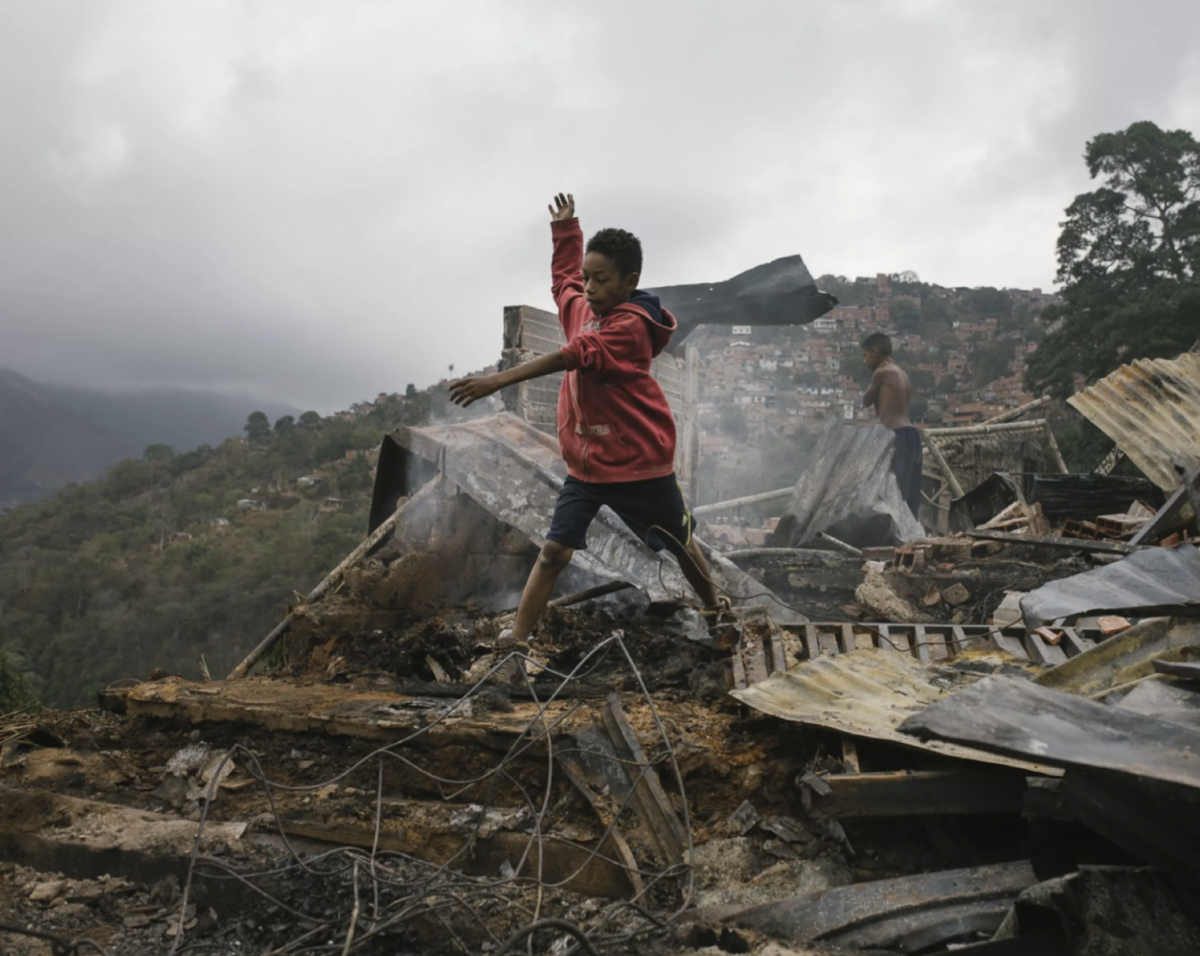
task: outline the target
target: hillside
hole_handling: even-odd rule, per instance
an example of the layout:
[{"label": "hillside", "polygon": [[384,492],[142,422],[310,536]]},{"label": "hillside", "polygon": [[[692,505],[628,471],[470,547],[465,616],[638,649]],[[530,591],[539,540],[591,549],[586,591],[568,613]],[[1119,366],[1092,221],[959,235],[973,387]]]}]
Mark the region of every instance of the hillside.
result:
[{"label": "hillside", "polygon": [[48,707],[92,700],[97,689],[119,679],[145,676],[156,666],[197,678],[203,660],[213,675],[224,675],[278,620],[295,591],[308,591],[362,539],[369,509],[374,454],[383,434],[400,424],[425,422],[442,397],[410,390],[409,398],[393,395],[335,417],[302,416],[300,424],[287,415],[272,426],[260,417],[256,440],[233,439],[180,454],[158,445],[141,457],[120,462],[99,480],[67,487],[53,495],[0,514],[0,653]]},{"label": "hillside", "polygon": [[[690,340],[700,351],[700,503],[789,485],[802,466],[806,452],[830,416],[849,422],[869,422],[874,414],[861,407],[861,395],[871,376],[862,362],[861,342],[869,333],[886,332],[894,343],[896,360],[907,371],[913,386],[912,419],[920,424],[969,425],[1033,399],[1023,384],[1027,358],[1036,352],[1045,331],[1039,315],[1057,299],[1039,289],[951,288],[925,282],[909,273],[868,277],[821,276],[817,285],[839,297],[839,306],[807,326],[760,327],[713,325],[700,329]],[[1081,428],[1066,415],[1056,422],[1061,447],[1068,460],[1089,468],[1106,449],[1102,440],[1083,447]]]},{"label": "hillside", "polygon": [[247,415],[257,407],[273,418],[300,411],[282,403],[262,403],[245,394],[232,395],[164,388],[124,392],[112,392],[35,382],[11,370],[0,368],[0,510],[50,493],[71,482],[90,481],[121,459],[140,454],[147,445],[164,444],[177,449],[190,449],[206,443],[216,445],[228,437],[240,435]]}]

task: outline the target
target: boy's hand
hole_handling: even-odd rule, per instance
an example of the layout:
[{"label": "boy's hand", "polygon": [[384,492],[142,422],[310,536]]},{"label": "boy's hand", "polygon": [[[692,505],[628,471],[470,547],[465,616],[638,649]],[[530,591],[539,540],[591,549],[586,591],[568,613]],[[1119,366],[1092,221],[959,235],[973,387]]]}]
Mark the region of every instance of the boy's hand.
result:
[{"label": "boy's hand", "polygon": [[502,386],[498,375],[484,375],[458,380],[449,384],[450,399],[454,404],[466,407],[477,401],[490,395],[499,390]]},{"label": "boy's hand", "polygon": [[559,221],[568,220],[575,217],[575,204],[572,193],[565,195],[560,193],[554,199],[554,205],[548,206],[553,221]]}]

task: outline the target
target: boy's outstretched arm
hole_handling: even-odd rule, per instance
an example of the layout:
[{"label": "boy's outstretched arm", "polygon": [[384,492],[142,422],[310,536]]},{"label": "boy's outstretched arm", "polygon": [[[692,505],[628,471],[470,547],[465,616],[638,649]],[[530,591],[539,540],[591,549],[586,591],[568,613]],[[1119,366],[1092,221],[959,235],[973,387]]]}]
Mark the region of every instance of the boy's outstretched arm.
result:
[{"label": "boy's outstretched arm", "polygon": [[449,384],[450,399],[455,404],[465,407],[504,388],[525,381],[567,370],[561,351],[556,351],[496,374],[471,377],[455,381]]}]

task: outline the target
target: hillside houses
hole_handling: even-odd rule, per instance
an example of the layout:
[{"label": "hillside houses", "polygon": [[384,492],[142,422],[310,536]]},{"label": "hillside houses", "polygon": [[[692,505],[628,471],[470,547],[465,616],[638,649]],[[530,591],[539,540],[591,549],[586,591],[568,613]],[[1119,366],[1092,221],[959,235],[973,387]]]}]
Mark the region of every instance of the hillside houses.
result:
[{"label": "hillside houses", "polygon": [[[898,359],[915,378],[914,420],[969,425],[1031,400],[1023,385],[1026,357],[1037,349],[1036,315],[1056,298],[1039,290],[981,290],[947,288],[881,275],[847,281],[826,277],[843,303],[808,326],[760,328],[742,325],[705,327],[690,340],[700,351],[701,464],[734,461],[751,446],[819,431],[831,416],[850,422],[867,422],[873,414],[859,407],[867,378],[861,363],[860,341],[873,331],[884,331],[892,338]],[[990,350],[1002,356],[981,368],[1001,368],[1004,374],[982,383],[974,360]],[[982,299],[1009,304],[997,314],[978,314],[965,305]],[[900,301],[895,313],[907,321],[902,329],[892,320],[893,306]]]}]

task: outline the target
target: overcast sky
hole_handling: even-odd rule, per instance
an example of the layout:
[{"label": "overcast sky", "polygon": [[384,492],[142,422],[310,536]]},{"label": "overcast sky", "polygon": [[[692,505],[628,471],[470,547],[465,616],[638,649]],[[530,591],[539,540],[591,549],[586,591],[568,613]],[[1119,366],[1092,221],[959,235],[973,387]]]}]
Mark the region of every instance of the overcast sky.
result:
[{"label": "overcast sky", "polygon": [[504,304],[549,305],[547,200],[555,190],[574,191],[585,231],[618,224],[642,236],[648,286],[718,280],[773,258],[800,252],[813,272],[852,275],[909,269],[942,284],[1050,287],[1061,211],[1088,183],[1081,156],[1087,138],[1143,119],[1200,132],[1200,4],[1190,0],[877,0],[737,2],[617,0],[587,5],[547,0],[111,0],[0,0],[0,362],[35,378],[103,386],[172,385],[240,389],[328,412],[360,399],[485,365],[498,357]]}]

